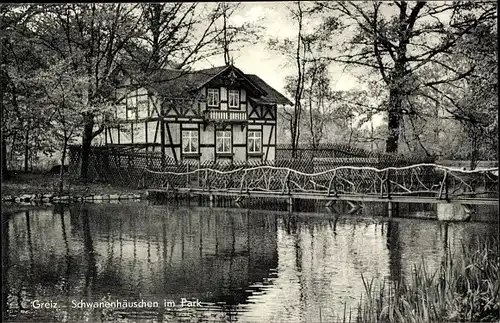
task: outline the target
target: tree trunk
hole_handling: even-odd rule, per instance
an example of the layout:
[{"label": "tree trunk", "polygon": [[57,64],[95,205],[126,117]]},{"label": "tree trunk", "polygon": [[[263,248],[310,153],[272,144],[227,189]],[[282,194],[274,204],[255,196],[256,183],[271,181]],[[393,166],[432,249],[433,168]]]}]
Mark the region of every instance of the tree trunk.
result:
[{"label": "tree trunk", "polygon": [[2,181],[11,179],[10,178],[10,174],[8,170],[7,163],[7,144],[6,140],[2,137],[1,157],[1,164],[2,162],[1,177]]},{"label": "tree trunk", "polygon": [[386,153],[398,153],[398,147],[400,127],[400,114],[402,102],[402,96],[399,89],[395,88],[390,90],[389,99],[388,122],[388,137],[386,141]]},{"label": "tree trunk", "polygon": [[84,122],[84,127],[82,136],[81,159],[81,163],[80,178],[85,181],[89,180],[88,179],[88,173],[90,154],[91,149],[92,135],[94,123],[94,119],[92,114],[86,114]]},{"label": "tree trunk", "polygon": [[224,51],[224,55],[225,65],[229,65],[230,64],[229,45],[227,34],[227,15],[226,17],[227,9],[227,4],[224,4],[223,19],[223,34],[224,40],[223,38]]},{"label": "tree trunk", "polygon": [[24,160],[24,172],[28,172],[29,164],[29,130],[26,130],[25,140],[25,144]]},{"label": "tree trunk", "polygon": [[165,122],[163,119],[163,106],[161,115],[159,122],[160,122],[160,133],[161,139],[160,137],[161,147],[161,161],[162,169],[166,167],[166,149],[165,144],[166,146],[165,137],[166,135]]},{"label": "tree trunk", "polygon": [[386,142],[386,153],[397,153],[399,143],[401,116],[403,97],[403,90],[408,73],[405,67],[407,60],[406,56],[407,52],[407,47],[410,42],[410,38],[409,34],[411,31],[418,13],[425,4],[425,2],[418,3],[412,10],[409,18],[407,15],[407,3],[403,1],[400,5],[398,35],[399,45],[396,52],[397,56],[394,62],[394,68],[390,77],[386,79],[386,83],[389,87],[388,127],[388,136]]},{"label": "tree trunk", "polygon": [[68,143],[68,139],[65,135],[62,153],[61,161],[61,165],[59,177],[59,193],[61,194],[63,193],[64,185],[64,171],[65,161]]},{"label": "tree trunk", "polygon": [[474,133],[474,130],[472,130],[473,136],[472,134],[471,147],[471,151],[470,166],[470,170],[474,170],[477,166],[478,162],[478,154],[479,156],[478,148],[480,140],[477,135],[477,134]]},{"label": "tree trunk", "polygon": [[297,82],[294,95],[295,102],[294,103],[294,113],[292,119],[293,120],[292,125],[292,158],[297,158],[297,150],[299,141],[300,131],[299,127],[300,117],[302,107],[301,105],[301,101],[303,94],[304,79],[303,75],[304,69],[303,57],[301,56],[302,28],[302,10],[300,2],[297,2],[298,18],[298,25],[297,44],[295,58],[297,66]]},{"label": "tree trunk", "polygon": [[312,83],[311,81],[311,90],[309,96],[309,123],[310,121],[309,128],[311,136],[311,144],[313,149],[317,148],[316,147],[316,139],[315,141],[316,136],[316,132],[315,132],[313,111],[312,102],[312,88],[314,85],[313,81]]},{"label": "tree trunk", "polygon": [[[10,251],[11,251],[9,243],[10,241],[10,237],[9,226],[11,225],[7,215],[2,215],[1,227],[2,255],[3,255],[2,260],[2,318],[6,318],[9,312],[9,300],[8,298],[10,290],[9,289],[9,281],[8,276],[11,265],[9,262],[10,258]],[[4,140],[1,141],[4,142]]]},{"label": "tree trunk", "polygon": [[296,155],[298,156],[299,141],[300,135],[300,123],[299,125],[300,117],[300,108],[297,113],[297,115],[295,118],[295,145]]},{"label": "tree trunk", "polygon": [[294,126],[293,115],[290,120],[290,125],[291,149],[292,149],[291,154],[291,159],[296,158],[296,154],[295,135],[296,130]]},{"label": "tree trunk", "polygon": [[161,50],[160,40],[161,34],[161,16],[162,4],[151,4],[152,16],[150,19],[150,27],[152,35],[152,53],[151,57],[152,65],[153,70],[159,69],[161,64],[160,52]]}]

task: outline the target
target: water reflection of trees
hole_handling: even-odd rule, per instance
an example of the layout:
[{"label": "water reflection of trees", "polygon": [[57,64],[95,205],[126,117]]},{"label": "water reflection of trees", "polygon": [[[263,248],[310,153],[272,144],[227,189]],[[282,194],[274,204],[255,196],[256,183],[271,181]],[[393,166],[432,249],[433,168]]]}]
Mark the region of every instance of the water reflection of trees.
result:
[{"label": "water reflection of trees", "polygon": [[9,220],[8,222],[9,215],[5,214],[2,214],[2,230],[1,234],[2,248],[2,317],[7,317],[9,310],[8,302],[9,290],[9,282],[8,278],[10,262],[9,261],[9,239],[10,235],[9,234]]},{"label": "water reflection of trees", "polygon": [[[4,297],[2,301],[19,314],[20,303],[30,297],[43,295],[55,298],[68,295],[97,300],[109,293],[113,297],[136,297],[140,294],[147,297],[176,299],[180,297],[191,297],[210,302],[227,302],[226,311],[234,311],[237,304],[246,303],[250,294],[263,290],[274,297],[270,301],[279,303],[280,296],[292,302],[283,305],[316,318],[318,306],[322,306],[323,318],[328,317],[328,307],[334,307],[331,302],[348,302],[363,291],[360,273],[383,276],[396,280],[411,272],[412,266],[424,257],[428,265],[436,267],[447,248],[456,248],[463,242],[472,249],[475,236],[490,236],[494,226],[477,223],[450,223],[405,219],[370,218],[338,216],[311,217],[292,214],[280,216],[239,209],[198,208],[154,206],[99,205],[62,207],[49,211],[36,211],[13,215],[2,228],[3,252],[3,272],[8,274],[3,288],[9,292],[10,300]],[[263,289],[264,281],[273,276],[272,285]],[[158,318],[167,313],[158,312]],[[278,291],[288,291],[282,296]]]},{"label": "water reflection of trees", "polygon": [[387,246],[389,253],[389,259],[390,279],[395,282],[399,282],[402,276],[401,273],[401,253],[399,225],[399,222],[395,221],[389,220],[386,225],[387,235]]},{"label": "water reflection of trees", "polygon": [[182,297],[199,298],[203,301],[217,302],[222,301],[233,304],[244,303],[249,294],[245,291],[250,284],[263,281],[277,264],[276,243],[276,224],[274,216],[251,214],[244,210],[236,210],[184,208],[172,209],[162,206],[135,208],[115,206],[73,206],[69,208],[58,208],[46,213],[17,215],[13,224],[20,236],[9,239],[6,233],[8,226],[3,227],[3,239],[14,241],[19,253],[4,249],[5,254],[10,254],[19,269],[15,276],[10,275],[10,280],[15,280],[15,290],[29,289],[31,295],[40,294],[58,296],[62,287],[63,294],[98,300],[109,294],[113,297],[133,297],[139,295],[148,295],[152,297],[178,299]]},{"label": "water reflection of trees", "polygon": [[[491,236],[493,232],[480,223],[446,223],[430,220],[395,218],[366,218],[355,215],[340,216],[283,214],[278,229],[279,269],[275,283],[278,291],[286,290],[290,295],[277,292],[273,293],[273,300],[281,300],[272,308],[279,313],[273,316],[299,315],[305,320],[319,321],[319,308],[321,308],[323,320],[334,320],[334,313],[342,313],[344,304],[356,306],[358,297],[365,291],[361,279],[361,274],[369,281],[373,278],[386,279],[397,281],[410,276],[414,267],[424,261],[430,270],[436,269],[445,254],[447,245],[456,250],[461,243],[474,240],[478,233]],[[418,211],[404,205],[398,212]],[[282,308],[298,308],[297,312],[280,310]],[[424,212],[433,211],[429,206]]]},{"label": "water reflection of trees", "polygon": [[[256,246],[252,246],[252,241],[248,241],[249,235],[247,225],[253,228],[259,228],[258,217],[250,218],[244,214],[218,210],[175,209],[171,210],[160,206],[158,209],[148,210],[148,215],[138,213],[132,219],[123,218],[123,225],[131,228],[122,228],[121,247],[121,263],[118,267],[123,269],[130,268],[130,273],[121,274],[125,281],[129,280],[145,293],[160,294],[164,292],[176,294],[199,296],[201,290],[206,294],[227,294],[238,285],[240,289],[249,281],[261,280],[262,276],[253,278],[249,277],[256,271],[248,266],[268,264],[270,260],[265,260],[266,253],[247,252],[254,250]],[[95,231],[107,235],[112,233],[115,219],[111,216],[106,227],[95,221]],[[253,240],[270,234],[261,230],[252,235]],[[123,257],[127,246],[133,245],[133,253]],[[267,244],[268,250],[275,250],[274,246]],[[248,257],[253,257],[255,261],[249,261]]]}]

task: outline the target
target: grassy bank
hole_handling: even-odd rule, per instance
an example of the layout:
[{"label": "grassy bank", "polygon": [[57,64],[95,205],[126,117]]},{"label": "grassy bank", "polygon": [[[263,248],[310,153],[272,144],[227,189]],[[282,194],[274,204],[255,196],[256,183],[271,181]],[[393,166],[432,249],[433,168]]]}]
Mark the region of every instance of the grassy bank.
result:
[{"label": "grassy bank", "polygon": [[448,254],[438,270],[431,273],[427,271],[424,263],[415,267],[412,276],[398,283],[379,283],[362,278],[365,285],[365,293],[357,310],[357,322],[500,322],[500,297],[499,256],[496,249],[498,241],[496,239],[481,243],[474,251],[464,246],[459,254]]},{"label": "grassy bank", "polygon": [[[2,194],[7,195],[16,196],[26,194],[58,194],[59,186],[59,175],[50,173],[13,173],[10,179],[6,181],[2,181]],[[98,183],[84,183],[66,178],[64,184],[64,189],[63,194],[72,195],[103,194],[115,194],[138,193],[143,192],[140,190],[112,186],[108,184]]]}]

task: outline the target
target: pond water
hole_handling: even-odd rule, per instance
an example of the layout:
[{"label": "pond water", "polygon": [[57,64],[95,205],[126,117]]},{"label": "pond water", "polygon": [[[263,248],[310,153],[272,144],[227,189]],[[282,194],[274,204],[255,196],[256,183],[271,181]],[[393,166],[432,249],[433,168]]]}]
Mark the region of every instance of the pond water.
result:
[{"label": "pond water", "polygon": [[[282,212],[243,209],[156,205],[141,203],[51,206],[24,211],[3,209],[4,221],[2,227],[4,310],[7,320],[22,322],[59,322],[98,321],[143,322],[308,322],[331,321],[338,316],[349,315],[349,308],[355,308],[364,289],[362,279],[396,280],[411,273],[414,264],[424,262],[431,269],[437,268],[448,250],[453,251],[464,247],[472,248],[477,239],[497,235],[496,226],[487,221],[447,223],[426,219],[394,218],[370,216],[370,209],[359,215],[337,215],[316,213],[291,215]],[[400,212],[429,215],[434,212],[432,208],[403,208]],[[484,212],[496,215],[498,208]],[[91,308],[91,302],[98,302],[98,308]]]}]

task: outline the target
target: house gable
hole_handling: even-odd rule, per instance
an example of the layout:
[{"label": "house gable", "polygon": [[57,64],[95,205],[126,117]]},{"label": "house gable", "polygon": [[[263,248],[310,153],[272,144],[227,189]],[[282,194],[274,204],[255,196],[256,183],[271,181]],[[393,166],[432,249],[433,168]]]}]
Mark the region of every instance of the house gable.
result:
[{"label": "house gable", "polygon": [[[156,71],[145,85],[130,77],[134,82],[127,82],[127,76],[123,77],[121,84],[116,91],[126,98],[117,105],[117,124],[109,126],[103,134],[103,142],[109,145],[132,146],[154,151],[161,151],[166,157],[175,160],[191,159],[208,160],[269,160],[275,157],[277,104],[292,104],[289,100],[254,74],[246,74],[232,65],[228,65],[198,71],[162,70]],[[208,92],[217,103],[209,105]],[[223,142],[225,147],[218,147]]]},{"label": "house gable", "polygon": [[[200,99],[200,95],[206,94],[205,88],[243,88],[248,96],[254,103],[261,104],[275,104],[292,105],[292,102],[283,95],[270,86],[258,76],[254,74],[246,74],[236,67],[232,65],[228,65],[193,71],[184,71],[172,69],[164,69],[156,71],[149,77],[150,81],[143,86],[148,90],[154,92],[162,98],[175,99]],[[121,79],[121,86],[130,87],[138,87],[138,85],[130,83],[130,76]]]},{"label": "house gable", "polygon": [[235,67],[230,65],[226,68],[216,75],[207,80],[200,85],[198,89],[203,87],[210,88],[216,88],[223,87],[229,89],[245,89],[245,92],[253,96],[261,96],[267,94],[263,89],[259,87],[249,79],[246,76],[242,71]]}]

